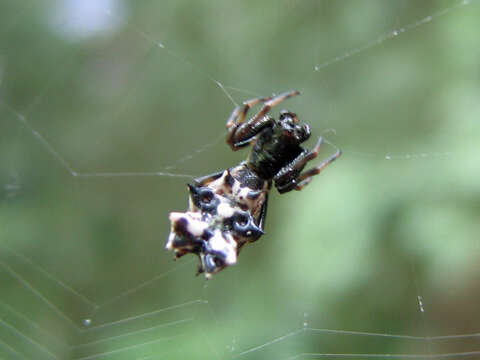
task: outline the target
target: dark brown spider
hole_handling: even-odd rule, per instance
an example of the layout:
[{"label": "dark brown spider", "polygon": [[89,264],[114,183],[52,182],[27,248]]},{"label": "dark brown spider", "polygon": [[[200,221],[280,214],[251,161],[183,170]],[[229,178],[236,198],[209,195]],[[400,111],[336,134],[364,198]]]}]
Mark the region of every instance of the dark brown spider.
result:
[{"label": "dark brown spider", "polygon": [[[174,250],[177,258],[188,253],[196,253],[201,261],[199,272],[205,272],[207,277],[236,262],[236,257],[243,246],[247,243],[255,241],[262,235],[265,224],[269,191],[273,183],[280,193],[303,189],[307,184],[329,164],[341,156],[341,149],[314,168],[304,171],[306,164],[318,156],[322,140],[321,136],[312,150],[303,149],[301,145],[310,137],[310,127],[306,124],[300,125],[295,113],[282,109],[278,121],[267,115],[271,108],[291,97],[299,95],[299,91],[291,91],[274,97],[258,98],[244,102],[242,106],[235,108],[227,122],[227,142],[234,151],[252,145],[247,160],[232,168],[195,179],[195,185],[189,185],[190,195],[190,207],[187,213],[171,213],[172,230],[166,245],[167,249]],[[250,108],[260,103],[264,104],[253,117],[246,121],[246,116]]]},{"label": "dark brown spider", "polygon": [[[267,115],[271,108],[294,96],[299,95],[299,91],[291,91],[272,97],[250,99],[234,109],[226,125],[228,132],[226,142],[235,151],[252,144],[247,160],[228,170],[215,173],[194,180],[197,185],[210,187],[215,191],[230,194],[234,200],[254,215],[260,215],[258,223],[263,231],[265,221],[268,192],[271,187],[272,181],[280,194],[294,190],[299,191],[304,187],[329,164],[338,158],[341,154],[340,148],[331,156],[313,168],[303,171],[307,163],[317,157],[323,140],[320,136],[313,150],[303,149],[301,145],[311,136],[310,127],[306,124],[300,125],[296,113],[285,110],[280,111],[279,121]],[[250,108],[258,103],[263,103],[262,108],[246,122],[246,116]],[[224,178],[220,183],[218,178]]]}]

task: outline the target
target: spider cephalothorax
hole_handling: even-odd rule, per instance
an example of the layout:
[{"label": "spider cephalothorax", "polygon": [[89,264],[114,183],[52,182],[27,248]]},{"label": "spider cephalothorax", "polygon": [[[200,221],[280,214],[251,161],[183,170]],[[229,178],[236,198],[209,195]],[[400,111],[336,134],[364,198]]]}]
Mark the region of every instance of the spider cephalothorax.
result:
[{"label": "spider cephalothorax", "polygon": [[[322,141],[321,136],[312,150],[305,149],[300,145],[310,137],[310,127],[306,124],[300,124],[296,114],[282,109],[278,121],[267,115],[270,109],[290,97],[298,95],[298,91],[291,91],[274,97],[258,98],[247,101],[233,111],[227,123],[227,142],[234,151],[250,145],[252,146],[247,160],[232,168],[196,179],[189,185],[190,197],[190,210],[185,213],[171,213],[172,230],[165,248],[174,251],[177,257],[190,253],[197,254],[201,260],[199,272],[205,272],[207,278],[226,267],[235,263],[240,249],[247,243],[256,241],[264,232],[268,198],[268,193],[273,183],[281,194],[293,190],[300,190],[328,165],[342,155],[340,150],[318,165],[304,172],[305,165],[318,155]],[[250,107],[263,102],[261,109],[251,119],[245,120]]]},{"label": "spider cephalothorax", "polygon": [[264,128],[258,135],[253,145],[247,161],[248,166],[263,179],[268,180],[273,179],[280,169],[286,164],[290,163],[304,151],[300,145],[310,137],[310,129],[308,125],[300,126],[295,114],[286,111],[282,111],[279,122],[269,117],[272,126]]}]

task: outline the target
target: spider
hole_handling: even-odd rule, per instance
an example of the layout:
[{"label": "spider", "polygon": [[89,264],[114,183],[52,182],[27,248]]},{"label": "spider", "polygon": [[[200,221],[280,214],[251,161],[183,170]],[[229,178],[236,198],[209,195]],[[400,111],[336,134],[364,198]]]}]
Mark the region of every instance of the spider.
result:
[{"label": "spider", "polygon": [[[251,212],[261,229],[264,230],[268,198],[268,194],[273,182],[279,193],[303,189],[308,183],[328,165],[342,155],[340,148],[330,157],[317,166],[303,172],[307,163],[317,157],[323,140],[320,136],[313,150],[307,150],[301,147],[302,143],[309,139],[311,134],[310,127],[306,124],[300,125],[296,114],[286,110],[282,110],[278,121],[267,115],[271,108],[294,96],[299,95],[299,91],[290,91],[274,97],[257,98],[244,102],[242,106],[235,108],[227,122],[227,143],[233,151],[252,145],[247,160],[232,168],[195,179],[196,186],[206,186],[220,194],[225,194],[238,203],[240,207]],[[253,117],[246,121],[246,116],[250,108],[258,103],[263,103],[262,107]]]},{"label": "spider", "polygon": [[[291,97],[299,95],[299,91],[290,91],[277,96],[251,99],[234,109],[226,124],[227,130],[226,143],[235,151],[251,145],[247,160],[229,169],[194,179],[194,184],[189,184],[190,198],[190,209],[184,216],[171,214],[172,230],[167,243],[167,249],[174,250],[177,258],[190,252],[198,255],[201,261],[199,273],[205,272],[207,277],[236,262],[236,257],[243,246],[247,243],[255,241],[264,233],[269,192],[273,184],[280,193],[303,189],[318,174],[327,166],[341,155],[340,149],[318,165],[304,172],[306,164],[317,157],[323,140],[320,136],[312,151],[305,149],[300,145],[312,135],[308,124],[300,124],[296,114],[282,109],[278,121],[268,115],[270,109]],[[232,239],[236,242],[234,258],[231,254],[232,247],[219,246],[219,240],[222,236],[229,245]],[[246,120],[247,113],[251,107],[261,103],[264,105],[254,116]],[[206,237],[204,229],[209,229]],[[214,247],[211,239],[216,239]]]}]

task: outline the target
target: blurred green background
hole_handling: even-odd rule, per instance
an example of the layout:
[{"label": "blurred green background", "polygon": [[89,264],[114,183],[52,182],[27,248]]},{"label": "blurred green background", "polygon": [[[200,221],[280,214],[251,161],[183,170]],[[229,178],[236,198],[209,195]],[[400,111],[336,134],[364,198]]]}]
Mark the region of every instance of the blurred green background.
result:
[{"label": "blurred green background", "polygon": [[[480,266],[480,161],[480,48],[478,44],[480,9],[476,1],[321,1],[317,0],[235,1],[2,0],[0,8],[0,359],[287,359],[334,358],[325,354],[411,354],[441,354],[473,352],[467,358],[480,358]],[[345,153],[302,191],[280,196],[272,190],[265,236],[243,250],[238,263],[208,281],[194,276],[197,261],[190,255],[175,262],[163,246],[169,231],[168,212],[186,210],[188,177],[162,176],[98,176],[103,173],[162,172],[199,176],[232,166],[247,157],[247,151],[232,153],[223,141],[224,125],[236,102],[298,88],[303,94],[283,104],[313,128],[312,146],[321,134],[333,145],[326,145],[319,156],[327,157],[339,146]],[[383,334],[379,336],[340,332],[344,330]],[[472,336],[423,339],[456,334]],[[97,176],[73,176],[70,171]],[[388,336],[399,333],[420,338]]]}]

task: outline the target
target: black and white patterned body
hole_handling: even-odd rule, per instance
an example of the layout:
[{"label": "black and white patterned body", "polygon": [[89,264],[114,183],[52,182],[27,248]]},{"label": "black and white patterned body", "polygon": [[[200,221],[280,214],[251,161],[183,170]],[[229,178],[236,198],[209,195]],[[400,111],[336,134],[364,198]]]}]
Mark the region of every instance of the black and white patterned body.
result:
[{"label": "black and white patterned body", "polygon": [[[300,145],[310,137],[310,127],[306,124],[299,124],[296,114],[285,110],[281,111],[278,121],[267,115],[270,109],[290,97],[298,95],[298,91],[291,91],[272,98],[259,98],[250,100],[235,109],[227,122],[227,142],[234,151],[247,146],[252,146],[247,160],[230,169],[195,179],[193,185],[189,185],[190,196],[189,209],[186,213],[171,213],[172,230],[167,242],[166,248],[175,252],[176,259],[190,252],[198,255],[201,261],[198,273],[205,272],[207,278],[226,267],[235,263],[240,250],[245,244],[256,241],[264,232],[268,199],[268,195],[273,183],[281,194],[293,190],[300,190],[328,165],[341,155],[340,150],[317,166],[303,172],[307,163],[317,157],[322,141],[320,137],[312,150],[306,150]],[[250,107],[263,102],[262,108],[246,122],[246,115]]]}]

